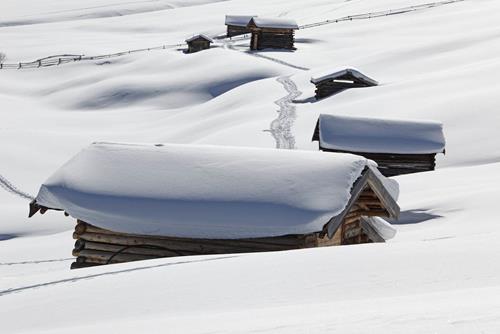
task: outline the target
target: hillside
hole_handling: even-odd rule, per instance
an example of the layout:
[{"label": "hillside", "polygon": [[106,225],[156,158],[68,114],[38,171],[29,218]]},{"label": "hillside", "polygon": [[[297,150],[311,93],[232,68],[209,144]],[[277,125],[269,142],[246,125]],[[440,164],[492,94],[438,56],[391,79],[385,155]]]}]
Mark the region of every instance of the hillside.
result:
[{"label": "hillside", "polygon": [[[311,139],[319,113],[443,121],[446,138],[446,155],[438,155],[437,171],[396,177],[400,185],[402,217],[396,224],[398,235],[387,243],[271,253],[182,257],[70,271],[73,220],[55,212],[27,220],[28,200],[0,188],[0,315],[2,332],[19,333],[157,332],[166,330],[184,333],[328,333],[337,331],[341,333],[497,333],[500,327],[500,294],[498,258],[500,229],[490,208],[500,195],[500,140],[496,93],[500,87],[495,75],[500,73],[500,26],[500,3],[493,0],[467,0],[403,11],[396,9],[425,4],[428,0],[356,0],[268,1],[218,0],[132,1],[95,0],[82,2],[71,0],[3,0],[0,16],[0,51],[6,54],[5,63],[29,62],[49,56],[65,54],[94,56],[165,45],[169,47],[103,59],[78,61],[49,67],[0,70],[0,177],[33,196],[43,181],[75,154],[94,141],[202,144],[317,150]],[[296,52],[263,51],[257,55],[248,52],[248,39],[217,39],[210,50],[187,55],[177,45],[198,32],[217,37],[225,32],[224,14],[254,14],[295,18],[300,25],[395,9],[393,15],[347,20],[300,29],[296,34]],[[313,100],[314,88],[309,79],[316,73],[345,66],[357,67],[381,84],[375,87],[349,90],[318,102]]]}]

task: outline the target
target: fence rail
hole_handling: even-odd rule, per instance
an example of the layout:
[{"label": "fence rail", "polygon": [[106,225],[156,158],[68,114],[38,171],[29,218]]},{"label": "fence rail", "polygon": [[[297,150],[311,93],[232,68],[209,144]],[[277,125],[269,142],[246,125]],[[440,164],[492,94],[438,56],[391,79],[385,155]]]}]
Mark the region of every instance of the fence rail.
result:
[{"label": "fence rail", "polygon": [[[46,67],[81,61],[106,59],[119,57],[135,53],[166,49],[178,48],[186,46],[185,42],[179,44],[163,45],[154,47],[131,50],[110,54],[93,56],[75,55],[59,55],[43,58],[30,62],[6,63],[0,63],[0,69],[24,69]],[[299,26],[299,29],[307,29],[334,23],[357,20],[363,20],[387,16],[402,14],[441,6],[465,1],[467,0],[447,0],[443,1],[434,2],[411,6],[388,10],[352,15],[334,19],[311,23]],[[249,38],[248,34],[231,38],[232,41],[244,40]],[[229,40],[230,38],[220,35],[213,38],[217,40]]]},{"label": "fence rail", "polygon": [[0,69],[24,69],[45,67],[54,66],[60,65],[73,62],[92,60],[97,60],[113,58],[119,57],[136,53],[140,52],[144,52],[157,50],[177,48],[185,46],[185,44],[175,44],[158,46],[154,47],[131,50],[110,54],[98,55],[94,56],[76,55],[59,55],[51,56],[35,60],[35,61],[28,62],[8,63],[0,64]]},{"label": "fence rail", "polygon": [[432,8],[449,4],[466,1],[464,0],[448,0],[444,1],[434,2],[411,6],[388,10],[380,11],[347,16],[335,19],[327,20],[319,22],[316,22],[300,26],[299,25],[299,29],[306,29],[339,22],[358,20],[362,20],[375,18],[394,15],[402,14]]}]

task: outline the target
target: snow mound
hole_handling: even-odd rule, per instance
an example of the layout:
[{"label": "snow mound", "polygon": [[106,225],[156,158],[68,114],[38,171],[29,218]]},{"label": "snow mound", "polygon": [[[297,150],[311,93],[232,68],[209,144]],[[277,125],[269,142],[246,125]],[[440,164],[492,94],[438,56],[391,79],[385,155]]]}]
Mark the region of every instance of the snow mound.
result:
[{"label": "snow mound", "polygon": [[353,152],[380,153],[409,154],[421,154],[440,153],[444,152],[445,146],[445,140],[443,132],[443,126],[440,122],[407,120],[383,119],[330,115],[321,114],[318,121],[319,125],[319,135],[322,148]]},{"label": "snow mound", "polygon": [[106,229],[127,233],[202,238],[245,238],[310,233],[320,231],[326,223],[344,209],[349,199],[352,186],[369,161],[356,155],[268,149],[166,144],[150,145],[96,143],[82,151],[62,167],[42,185],[36,200],[42,206],[64,210],[74,217]]}]

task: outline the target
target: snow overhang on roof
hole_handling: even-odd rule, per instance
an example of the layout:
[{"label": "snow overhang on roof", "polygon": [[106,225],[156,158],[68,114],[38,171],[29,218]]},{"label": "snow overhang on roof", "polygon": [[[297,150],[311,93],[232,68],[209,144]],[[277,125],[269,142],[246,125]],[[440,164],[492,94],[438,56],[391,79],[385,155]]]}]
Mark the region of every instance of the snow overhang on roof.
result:
[{"label": "snow overhang on roof", "polygon": [[40,207],[63,210],[73,217],[90,223],[98,227],[122,233],[200,238],[223,238],[230,239],[313,233],[321,230],[329,220],[343,212],[350,199],[352,186],[371,162],[363,157],[347,154],[328,154],[321,152],[213,146],[181,145],[150,145],[95,143],[78,154],[63,166],[42,185],[35,201]]},{"label": "snow overhang on roof", "polygon": [[256,27],[261,28],[284,29],[291,29],[295,30],[299,28],[297,23],[296,21],[292,19],[282,18],[269,18],[257,17],[253,17],[251,21],[252,22],[254,23]]},{"label": "snow overhang on roof", "polygon": [[358,70],[353,68],[345,68],[329,70],[318,73],[311,78],[311,83],[316,84],[323,81],[331,79],[334,80],[349,74],[362,81],[370,85],[374,86],[379,85],[377,81],[365,75]]},{"label": "snow overhang on roof", "polygon": [[407,120],[381,119],[358,117],[352,117],[321,114],[318,120],[319,140],[322,148],[343,151],[359,153],[382,153],[405,154],[423,154],[442,153],[445,149],[445,140],[442,123],[433,121]]},{"label": "snow overhang on roof", "polygon": [[225,20],[225,25],[230,25],[235,26],[246,27],[252,18],[257,17],[256,15],[250,15],[252,16],[246,15],[226,15]]},{"label": "snow overhang on roof", "polygon": [[203,34],[197,34],[199,35],[195,35],[190,38],[185,40],[186,44],[187,43],[191,42],[197,39],[204,39],[212,43],[215,42],[211,38]]}]

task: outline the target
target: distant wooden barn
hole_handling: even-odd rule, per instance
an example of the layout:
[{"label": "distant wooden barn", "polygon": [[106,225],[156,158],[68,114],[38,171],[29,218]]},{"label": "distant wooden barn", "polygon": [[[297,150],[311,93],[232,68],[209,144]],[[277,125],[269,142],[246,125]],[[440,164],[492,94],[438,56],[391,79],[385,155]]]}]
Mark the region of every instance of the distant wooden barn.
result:
[{"label": "distant wooden barn", "polygon": [[248,25],[251,19],[257,16],[237,15],[226,15],[225,20],[225,24],[227,27],[227,37],[232,37],[240,35],[249,34],[252,32],[248,27]]},{"label": "distant wooden barn", "polygon": [[335,70],[317,75],[311,78],[311,83],[316,85],[315,95],[318,100],[335,94],[347,89],[374,86],[378,85],[377,81],[368,77],[356,69],[346,68],[345,69]]},{"label": "distant wooden barn", "polygon": [[213,43],[213,40],[205,35],[201,34],[199,34],[190,38],[185,41],[186,42],[188,46],[187,53],[192,53],[211,48],[210,47],[211,43]]},{"label": "distant wooden barn", "polygon": [[436,166],[435,159],[437,153],[445,153],[445,141],[442,124],[438,122],[426,121],[393,120],[329,115],[321,114],[318,120],[312,139],[319,142],[319,149],[323,151],[342,153],[351,153],[363,156],[376,162],[381,173],[388,177],[398,175],[429,171],[434,170]]},{"label": "distant wooden barn", "polygon": [[252,33],[250,45],[251,50],[260,50],[268,48],[273,49],[284,49],[295,50],[294,43],[295,42],[294,35],[295,30],[299,28],[295,20],[280,18],[267,18],[253,17],[248,24],[248,28]]},{"label": "distant wooden barn", "polygon": [[394,236],[395,229],[380,217],[397,218],[400,210],[396,202],[398,191],[396,182],[385,178],[364,158],[347,154],[327,155],[316,152],[184,145],[164,145],[160,146],[100,143],[92,145],[67,163],[41,187],[37,197],[30,205],[30,216],[50,210],[61,210],[78,220],[73,236],[76,241],[73,254],[76,258],[73,268],[174,256],[272,251],[363,243],[382,242]]}]

